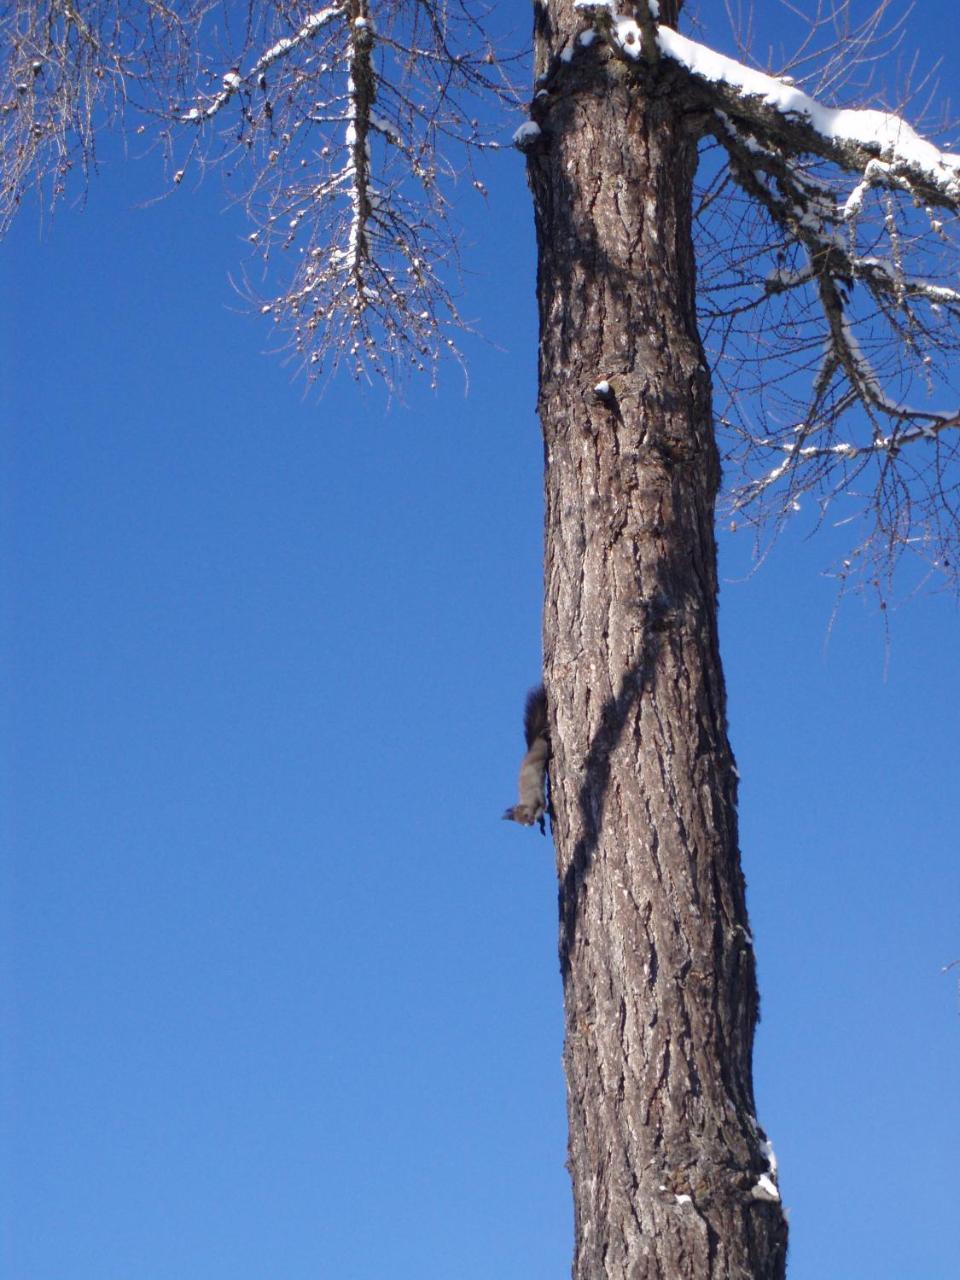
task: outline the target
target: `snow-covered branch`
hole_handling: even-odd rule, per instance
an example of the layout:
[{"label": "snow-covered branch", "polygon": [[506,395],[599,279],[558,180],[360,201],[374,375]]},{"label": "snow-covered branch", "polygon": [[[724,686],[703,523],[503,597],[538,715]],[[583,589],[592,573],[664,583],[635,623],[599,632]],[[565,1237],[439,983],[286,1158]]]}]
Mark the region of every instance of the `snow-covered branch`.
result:
[{"label": "snow-covered branch", "polygon": [[202,123],[218,114],[244,86],[264,88],[265,73],[275,62],[294,53],[306,42],[314,40],[327,25],[336,19],[343,19],[348,5],[344,2],[318,10],[308,15],[293,34],[279,38],[259,56],[247,72],[242,75],[240,68],[231,68],[223,75],[223,88],[208,101],[192,107],[178,117],[182,123]]},{"label": "snow-covered branch", "polygon": [[[428,1],[407,6],[364,0],[343,0],[318,12],[288,42],[276,41],[251,64],[240,88],[242,136],[255,176],[246,202],[257,227],[251,239],[265,258],[279,248],[296,255],[293,277],[282,290],[260,301],[260,309],[288,334],[291,350],[311,378],[344,362],[358,379],[377,374],[394,385],[407,370],[434,370],[441,355],[457,355],[455,334],[463,328],[449,286],[457,268],[456,235],[448,223],[442,181],[456,172],[439,160],[438,144],[470,150],[485,140],[471,103],[477,96],[503,97],[506,93],[482,31],[468,22],[458,27],[459,10]],[[269,81],[259,98],[249,86]],[[482,36],[479,48],[466,42]]]},{"label": "snow-covered branch", "polygon": [[[960,383],[953,373],[960,362],[960,255],[953,237],[960,211],[960,155],[925,138],[898,112],[830,104],[789,79],[768,74],[687,37],[663,20],[659,0],[574,0],[573,19],[556,56],[538,78],[528,123],[516,131],[516,146],[534,151],[550,144],[552,107],[567,84],[593,92],[603,65],[619,61],[636,92],[680,111],[702,138],[704,188],[697,209],[699,314],[713,373],[727,454],[741,465],[743,480],[731,497],[737,512],[779,525],[815,495],[817,516],[825,518],[832,503],[857,495],[861,513],[889,562],[908,544],[942,567],[960,563]],[[886,0],[845,39],[839,30],[827,53],[826,85],[842,85],[849,73],[849,48],[863,56],[882,26]],[[839,0],[833,16],[849,14],[845,0]]]},{"label": "snow-covered branch", "polygon": [[311,373],[344,359],[357,378],[376,373],[394,383],[404,366],[424,369],[434,364],[441,351],[457,353],[453,339],[443,332],[462,327],[441,269],[454,252],[444,221],[444,205],[423,124],[436,118],[436,99],[428,107],[408,95],[401,82],[384,79],[374,55],[380,42],[395,50],[396,33],[382,37],[365,2],[346,0],[343,48],[336,53],[344,77],[342,91],[328,101],[313,101],[302,125],[295,123],[280,135],[292,147],[298,131],[313,126],[343,130],[323,147],[320,158],[331,161],[323,181],[296,182],[289,163],[266,170],[258,191],[267,200],[255,241],[265,252],[280,233],[285,248],[294,248],[302,235],[306,240],[292,284],[260,308],[289,330],[294,351]]},{"label": "snow-covered branch", "polygon": [[[958,258],[950,233],[960,207],[960,156],[924,140],[899,114],[824,105],[795,85],[747,67],[661,26],[657,38],[664,57],[690,74],[690,100],[753,209],[725,248],[718,233],[705,279],[709,337],[719,342],[716,378],[728,397],[721,414],[736,431],[734,449],[747,473],[731,499],[735,511],[780,524],[802,508],[804,495],[814,496],[818,519],[856,500],[866,531],[861,549],[864,566],[876,558],[890,565],[908,545],[942,569],[953,563],[958,537],[955,512],[960,456],[960,389],[952,380],[960,344],[960,291],[956,286]],[[622,56],[635,59],[628,25],[617,24]]]},{"label": "snow-covered branch", "polygon": [[920,440],[935,440],[939,432],[949,429],[960,429],[960,413],[953,416],[930,412],[916,414],[925,420],[923,425],[877,437],[865,444],[855,444],[848,441],[826,444],[805,445],[800,443],[807,431],[806,423],[796,427],[801,439],[791,443],[775,439],[758,440],[758,444],[783,455],[783,459],[769,470],[750,481],[742,490],[735,504],[736,509],[742,509],[791,472],[800,464],[813,461],[840,460],[851,462],[864,459],[871,454],[894,456],[900,448]]},{"label": "snow-covered branch", "polygon": [[[784,149],[791,155],[813,154],[847,171],[857,172],[867,185],[900,186],[926,203],[954,210],[960,200],[960,155],[943,151],[919,135],[903,117],[891,112],[831,107],[817,101],[795,85],[753,69],[661,25],[657,38],[663,53],[688,71],[708,92],[708,103],[731,117],[735,127],[763,144]],[[629,33],[628,20],[621,19],[617,29]],[[626,52],[633,46],[622,44]]]}]

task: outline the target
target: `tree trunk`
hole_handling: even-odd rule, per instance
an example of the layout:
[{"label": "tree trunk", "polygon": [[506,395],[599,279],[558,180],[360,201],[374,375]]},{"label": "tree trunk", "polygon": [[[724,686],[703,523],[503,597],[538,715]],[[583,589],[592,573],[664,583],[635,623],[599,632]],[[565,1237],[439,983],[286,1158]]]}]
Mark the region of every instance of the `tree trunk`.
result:
[{"label": "tree trunk", "polygon": [[[540,409],[546,456],[545,673],[552,719],[552,790],[560,895],[560,956],[565,998],[570,1167],[575,1201],[575,1280],[774,1280],[785,1273],[786,1227],[754,1106],[751,1059],[758,998],[737,842],[735,766],[726,736],[725,693],[717,643],[714,508],[720,468],[712,429],[710,382],[696,324],[691,212],[697,141],[665,70],[625,65],[599,41],[561,58],[585,23],[568,0],[537,6],[537,68],[544,88],[533,109],[542,131],[528,158],[539,245]],[[660,0],[664,21],[675,23],[677,3]]]}]

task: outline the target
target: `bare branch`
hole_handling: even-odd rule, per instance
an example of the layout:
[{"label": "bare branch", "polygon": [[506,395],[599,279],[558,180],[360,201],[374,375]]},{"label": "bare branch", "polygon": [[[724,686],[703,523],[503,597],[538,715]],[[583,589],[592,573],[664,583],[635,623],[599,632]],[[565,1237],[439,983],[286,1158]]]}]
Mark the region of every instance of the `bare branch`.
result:
[{"label": "bare branch", "polygon": [[[278,325],[290,350],[311,379],[345,362],[355,377],[381,376],[394,385],[408,369],[435,371],[441,355],[456,352],[456,336],[463,327],[451,293],[458,276],[457,232],[449,218],[445,186],[458,177],[457,151],[469,172],[471,152],[491,146],[488,106],[514,100],[506,69],[470,0],[331,0],[312,9],[295,0],[248,5],[246,11],[224,0],[187,0],[170,11],[158,0],[18,0],[11,15],[1,17],[0,112],[0,232],[8,225],[28,185],[52,179],[51,198],[61,196],[70,170],[92,171],[98,130],[124,117],[136,134],[163,144],[173,191],[190,172],[217,166],[254,223],[248,240],[263,259],[265,279],[257,287],[246,277],[241,290]],[[281,280],[283,256],[293,267]]]},{"label": "bare branch", "polygon": [[15,0],[0,11],[0,235],[6,232],[26,190],[33,184],[40,188],[50,178],[49,198],[54,204],[64,192],[70,172],[77,169],[85,178],[96,163],[95,134],[122,116],[130,96],[162,102],[182,73],[190,43],[206,7],[205,0],[177,5],[176,12],[158,0]]}]

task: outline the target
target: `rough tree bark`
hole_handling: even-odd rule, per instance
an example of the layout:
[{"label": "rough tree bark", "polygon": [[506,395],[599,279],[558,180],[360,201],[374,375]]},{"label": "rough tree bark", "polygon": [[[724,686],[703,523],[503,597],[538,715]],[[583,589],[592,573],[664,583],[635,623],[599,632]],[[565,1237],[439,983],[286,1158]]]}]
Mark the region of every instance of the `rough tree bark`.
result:
[{"label": "rough tree bark", "polygon": [[[598,44],[564,60],[584,22],[567,0],[537,7],[536,54],[541,92],[532,111],[542,133],[527,155],[539,246],[540,408],[546,455],[545,674],[552,716],[554,829],[560,885],[560,955],[565,997],[570,1169],[575,1200],[574,1280],[745,1280],[775,1280],[785,1269],[786,1223],[772,1183],[769,1149],[756,1123],[751,1064],[758,995],[738,849],[735,766],[726,735],[725,692],[717,642],[714,508],[720,468],[712,430],[710,380],[697,329],[691,216],[698,136],[671,84],[669,66],[629,66]],[[676,22],[678,3],[661,2],[662,20]]]}]

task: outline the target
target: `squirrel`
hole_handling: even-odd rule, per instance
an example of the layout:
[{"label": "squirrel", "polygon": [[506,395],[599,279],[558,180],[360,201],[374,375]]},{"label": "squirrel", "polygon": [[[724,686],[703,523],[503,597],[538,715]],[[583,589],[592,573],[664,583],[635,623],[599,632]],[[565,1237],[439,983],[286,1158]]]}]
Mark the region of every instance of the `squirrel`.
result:
[{"label": "squirrel", "polygon": [[546,835],[544,815],[547,811],[547,782],[546,771],[550,748],[546,692],[542,683],[528,693],[524,713],[524,733],[528,749],[521,763],[518,782],[519,802],[504,813],[503,818],[527,826],[538,824],[542,834]]}]

